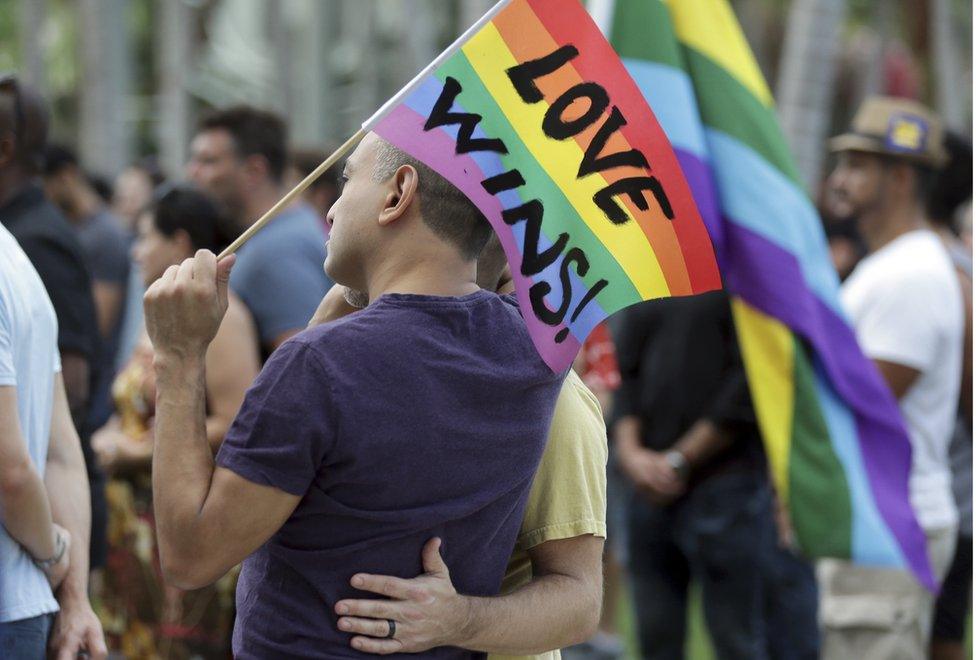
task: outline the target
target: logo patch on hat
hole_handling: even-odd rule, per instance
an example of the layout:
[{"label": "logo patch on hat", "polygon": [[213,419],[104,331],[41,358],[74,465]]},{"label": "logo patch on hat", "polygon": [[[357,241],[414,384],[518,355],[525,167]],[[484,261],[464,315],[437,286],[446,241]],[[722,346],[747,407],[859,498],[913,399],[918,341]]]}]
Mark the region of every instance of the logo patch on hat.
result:
[{"label": "logo patch on hat", "polygon": [[911,153],[919,153],[924,151],[929,127],[926,120],[916,115],[895,114],[890,117],[885,138],[886,146],[892,150]]}]

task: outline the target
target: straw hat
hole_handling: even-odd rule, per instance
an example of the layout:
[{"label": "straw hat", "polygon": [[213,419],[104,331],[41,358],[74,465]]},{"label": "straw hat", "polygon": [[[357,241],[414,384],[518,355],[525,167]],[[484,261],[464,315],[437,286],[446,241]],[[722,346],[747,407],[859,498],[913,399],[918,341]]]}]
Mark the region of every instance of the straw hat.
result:
[{"label": "straw hat", "polygon": [[877,96],[864,100],[852,122],[851,131],[831,139],[829,143],[830,152],[859,151],[908,160],[924,166],[939,168],[946,164],[948,155],[943,145],[943,126],[939,117],[920,103],[909,99]]}]

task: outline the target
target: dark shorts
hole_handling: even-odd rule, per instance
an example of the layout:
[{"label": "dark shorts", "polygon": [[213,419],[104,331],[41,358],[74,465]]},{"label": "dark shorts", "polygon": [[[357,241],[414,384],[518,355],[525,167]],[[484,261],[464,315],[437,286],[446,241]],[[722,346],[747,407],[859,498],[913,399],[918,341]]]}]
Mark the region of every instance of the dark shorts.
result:
[{"label": "dark shorts", "polygon": [[973,537],[960,535],[957,539],[956,549],[953,561],[943,583],[941,591],[936,602],[932,634],[933,640],[957,641],[962,642],[965,635],[966,621],[971,603],[973,568]]}]

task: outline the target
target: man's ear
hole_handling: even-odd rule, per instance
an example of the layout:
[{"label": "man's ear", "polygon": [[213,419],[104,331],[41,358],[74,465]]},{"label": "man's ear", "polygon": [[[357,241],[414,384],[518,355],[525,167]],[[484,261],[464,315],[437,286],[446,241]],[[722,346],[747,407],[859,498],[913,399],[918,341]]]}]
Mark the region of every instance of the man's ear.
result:
[{"label": "man's ear", "polygon": [[386,195],[383,208],[379,216],[379,225],[385,225],[393,223],[405,214],[408,208],[418,199],[417,192],[419,181],[418,171],[411,165],[406,164],[399,167],[391,180],[391,188]]}]

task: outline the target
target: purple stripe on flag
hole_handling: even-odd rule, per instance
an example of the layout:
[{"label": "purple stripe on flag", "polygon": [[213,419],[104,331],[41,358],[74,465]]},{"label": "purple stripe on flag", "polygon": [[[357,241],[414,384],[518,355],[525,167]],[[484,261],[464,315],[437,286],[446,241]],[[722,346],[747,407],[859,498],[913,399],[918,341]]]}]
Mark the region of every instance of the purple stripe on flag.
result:
[{"label": "purple stripe on flag", "polygon": [[[497,197],[488,194],[480,184],[485,177],[479,165],[468,155],[455,155],[455,140],[443,131],[423,131],[425,118],[404,105],[399,105],[373,129],[377,134],[411,154],[422,153],[424,162],[447,178],[479,208],[494,226],[506,255],[510,263],[521,263],[521,254],[511,230],[501,219],[501,204]],[[572,334],[560,344],[555,343],[554,336],[563,326],[546,326],[532,314],[523,314],[533,338],[542,337],[536,344],[544,361],[555,371],[561,371],[571,364],[581,345]],[[527,294],[532,281],[513,269],[517,295],[522,309],[532,309]]]},{"label": "purple stripe on flag", "polygon": [[721,272],[725,273],[724,246],[724,228],[719,209],[715,185],[711,171],[708,165],[692,152],[675,146],[674,149],[680,166],[684,174],[704,224],[710,236]]},{"label": "purple stripe on flag", "polygon": [[725,231],[727,260],[725,272],[727,288],[754,307],[782,321],[811,344],[836,391],[850,405],[855,416],[864,464],[879,511],[898,541],[910,565],[927,586],[934,588],[934,581],[927,558],[925,537],[909,504],[908,481],[911,464],[911,445],[906,435],[897,402],[873,364],[862,354],[853,331],[847,323],[809,290],[804,281],[800,265],[794,256],[758,234],[727,218]]}]

